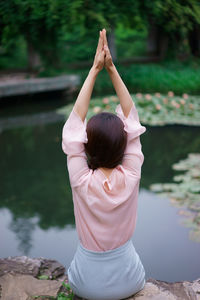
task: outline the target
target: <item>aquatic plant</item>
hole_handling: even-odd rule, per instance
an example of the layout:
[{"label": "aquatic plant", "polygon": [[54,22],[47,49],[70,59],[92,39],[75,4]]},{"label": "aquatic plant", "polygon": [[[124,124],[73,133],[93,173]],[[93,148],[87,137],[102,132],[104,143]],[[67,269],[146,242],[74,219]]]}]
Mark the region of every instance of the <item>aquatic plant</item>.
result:
[{"label": "aquatic plant", "polygon": [[174,176],[173,180],[176,182],[172,183],[160,183],[151,185],[150,188],[153,191],[161,195],[169,197],[172,204],[178,207],[184,208],[179,211],[179,214],[185,218],[182,221],[183,224],[191,229],[190,233],[190,238],[195,241],[200,242],[200,153],[190,153],[186,159],[180,161],[172,166],[174,170],[184,172],[180,174]]},{"label": "aquatic plant", "polygon": [[[162,126],[170,124],[177,124],[199,126],[200,124],[200,96],[192,96],[185,93],[181,97],[175,95],[173,91],[169,91],[167,95],[163,95],[158,92],[154,94],[145,94],[139,93],[131,95],[134,102],[137,108],[140,117],[141,123],[148,125],[155,126]],[[87,117],[89,118],[93,115],[100,112],[105,110],[107,111],[114,112],[117,104],[120,102],[117,96],[107,96],[102,98],[98,97],[92,99],[90,105]],[[71,111],[73,104],[70,103],[64,107],[58,108],[56,113],[63,114],[67,117]]]}]

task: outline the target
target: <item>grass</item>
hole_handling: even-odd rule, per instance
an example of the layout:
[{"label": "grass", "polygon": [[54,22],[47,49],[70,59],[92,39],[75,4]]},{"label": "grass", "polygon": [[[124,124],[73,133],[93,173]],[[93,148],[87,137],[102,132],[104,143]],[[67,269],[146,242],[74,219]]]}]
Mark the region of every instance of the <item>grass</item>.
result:
[{"label": "grass", "polygon": [[184,93],[192,94],[194,95],[200,93],[200,70],[199,65],[200,61],[191,61],[187,63],[181,63],[177,61],[172,61],[164,62],[161,64],[135,65],[132,65],[127,68],[120,67],[119,69],[123,77],[131,92],[146,92],[150,93],[155,92],[166,93],[171,89],[175,94],[180,95]]},{"label": "grass", "polygon": [[[139,92],[146,93],[152,93],[159,92],[163,94],[167,93],[170,90],[174,91],[175,94],[180,95],[184,93],[187,93],[192,95],[196,95],[200,94],[200,60],[193,60],[186,63],[181,62],[177,61],[171,61],[165,62],[158,64],[132,64],[128,66],[116,65],[119,72],[123,80],[131,93],[135,93]],[[112,84],[106,71],[104,69],[99,75],[95,84],[94,93],[102,94],[102,92],[110,93],[113,89]],[[81,76],[81,85],[88,74],[88,69],[86,70],[78,70],[75,72]]]}]

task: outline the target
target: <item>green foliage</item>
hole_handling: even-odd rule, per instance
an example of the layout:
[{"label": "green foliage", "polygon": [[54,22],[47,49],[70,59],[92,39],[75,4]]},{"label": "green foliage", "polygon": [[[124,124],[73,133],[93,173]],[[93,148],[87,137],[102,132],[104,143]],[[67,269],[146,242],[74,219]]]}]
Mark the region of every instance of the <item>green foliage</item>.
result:
[{"label": "green foliage", "polygon": [[38,276],[38,279],[43,280],[48,280],[49,278],[49,276],[45,275],[42,275]]},{"label": "green foliage", "polygon": [[125,28],[120,22],[116,28],[115,34],[116,38],[117,55],[118,59],[123,58],[129,58],[135,56],[141,56],[146,55],[146,43],[147,31],[145,27],[139,30],[137,30],[129,28]]},{"label": "green foliage", "polygon": [[[140,118],[141,122],[147,125],[156,126],[160,126],[172,124],[178,124],[187,125],[200,126],[200,97],[196,96],[191,96],[185,93],[181,96],[175,96],[173,92],[169,91],[167,95],[161,95],[159,92],[153,95],[149,94],[144,94],[138,93],[131,96],[137,108]],[[98,112],[106,111],[115,112],[116,106],[119,102],[118,98],[114,96],[108,96],[103,98],[96,98],[92,99],[88,112],[88,118],[89,118]],[[57,112],[65,115],[66,117],[72,109],[72,103],[62,108],[57,109]]]},{"label": "green foliage", "polygon": [[[187,36],[189,31],[193,29],[196,24],[200,24],[200,8],[198,0],[187,0],[183,2],[179,0],[169,0],[141,1],[137,0],[132,2],[125,0],[122,5],[122,1],[110,1],[106,0],[102,1],[91,0],[87,1],[79,0],[72,1],[68,0],[35,0],[4,0],[0,2],[0,56],[3,56],[3,62],[0,58],[0,67],[8,67],[5,56],[15,60],[15,56],[12,54],[13,50],[19,51],[20,46],[15,42],[22,38],[26,43],[26,49],[32,48],[40,54],[44,66],[46,67],[50,65],[60,69],[62,65],[74,61],[87,60],[93,57],[97,42],[97,34],[100,29],[105,27],[109,33],[112,29],[116,29],[116,42],[118,49],[118,57],[123,58],[135,55],[143,55],[146,51],[146,39],[148,29],[152,23],[158,26],[160,32],[165,32],[170,38],[170,50],[179,45],[180,51],[190,51]],[[24,59],[22,65],[24,65]]]},{"label": "green foliage", "polygon": [[139,8],[140,14],[144,17],[147,24],[150,18],[153,22],[161,27],[165,31],[171,34],[174,32],[185,30],[191,30],[194,23],[200,24],[200,6],[198,0],[187,0],[183,1],[179,0],[160,0],[150,1],[147,0],[143,1],[139,1]]},{"label": "green foliage", "polygon": [[160,0],[150,1],[147,0],[143,1],[139,1],[139,10],[141,15],[148,28],[156,28],[156,33],[159,37],[157,41],[158,46],[163,37],[167,37],[168,43],[169,44],[168,51],[168,57],[176,57],[176,53],[177,54],[190,55],[190,48],[188,38],[189,34],[196,26],[200,24],[200,6],[198,0],[188,0],[184,1],[178,0]]},{"label": "green foliage", "polygon": [[74,298],[74,294],[69,284],[70,283],[63,282],[62,284],[66,291],[61,293],[60,292],[56,299],[59,300],[73,300]]},{"label": "green foliage", "polygon": [[26,68],[27,64],[27,46],[25,41],[23,37],[19,35],[19,37],[9,41],[9,43],[4,44],[4,47],[0,48],[0,69],[6,70],[9,69],[21,69]]},{"label": "green foliage", "polygon": [[72,296],[70,295],[66,295],[63,293],[59,293],[59,294],[56,299],[57,300],[73,300],[74,299],[72,294]]},{"label": "green foliage", "polygon": [[200,242],[200,180],[200,153],[195,153],[193,154],[189,154],[187,158],[178,162],[172,166],[174,170],[179,171],[185,171],[185,173],[174,176],[174,183],[155,184],[151,185],[151,190],[161,195],[166,196],[170,198],[172,204],[179,207],[184,207],[185,210],[180,210],[180,215],[185,217],[183,224],[191,228],[190,237],[194,240]]},{"label": "green foliage", "polygon": [[141,117],[141,121],[146,124],[153,126],[155,125],[178,124],[191,125],[200,126],[200,97],[190,96],[184,93],[182,97],[176,96],[175,97],[173,92],[169,92],[168,95],[160,95],[158,92],[154,95],[147,94],[145,95],[139,93],[134,96],[133,99],[137,106]]},{"label": "green foliage", "polygon": [[[181,95],[185,93],[196,95],[200,93],[200,75],[199,60],[191,60],[186,62],[170,61],[164,62],[161,64],[132,64],[128,66],[129,67],[116,64],[119,72],[122,78],[126,84],[130,92],[136,93],[137,92],[148,93],[152,93],[159,92],[165,95],[170,89],[177,95]],[[98,94],[113,93],[113,88],[112,83],[108,75],[104,69],[98,76],[94,88],[94,93]],[[82,79],[81,82],[85,80],[88,70],[83,70],[75,72],[80,75]]]},{"label": "green foliage", "polygon": [[0,2],[0,7],[1,31],[2,31],[0,43],[4,46],[10,41],[12,42],[18,36],[23,36],[27,43],[32,45],[43,57],[44,62],[52,60],[54,57],[54,61],[59,59],[59,50],[61,38],[66,30],[71,28],[76,20],[77,24],[80,20],[78,11],[81,1],[66,1],[62,0],[52,1],[43,0],[43,1],[38,0],[34,1],[28,0],[7,0]]},{"label": "green foliage", "polygon": [[[59,57],[58,60],[55,59],[48,64],[47,63],[38,76],[53,76],[67,72],[74,72],[74,70],[70,70],[68,64],[81,61],[92,61],[95,53],[98,40],[98,30],[88,31],[83,27],[79,25],[73,27],[73,31],[66,30],[59,39],[57,48],[58,48]],[[127,58],[131,56],[140,56],[145,53],[146,33],[145,27],[143,30],[137,31],[133,29],[126,29],[123,25],[119,23],[115,31],[117,54],[119,58]],[[2,45],[2,49],[0,53],[0,68],[3,69],[26,67],[27,63],[27,48],[26,41],[22,35],[17,39],[15,38],[11,44]],[[41,43],[40,47],[47,47],[48,53],[51,48],[51,44],[45,43]],[[45,48],[43,50],[45,54]]]}]

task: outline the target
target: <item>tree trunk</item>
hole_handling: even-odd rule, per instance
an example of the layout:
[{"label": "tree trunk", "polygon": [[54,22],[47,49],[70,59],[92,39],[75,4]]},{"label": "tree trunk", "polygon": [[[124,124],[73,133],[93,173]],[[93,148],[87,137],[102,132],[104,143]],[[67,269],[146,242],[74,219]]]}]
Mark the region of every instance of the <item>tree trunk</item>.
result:
[{"label": "tree trunk", "polygon": [[163,32],[163,29],[156,24],[154,22],[150,16],[149,19],[148,35],[147,40],[147,53],[149,56],[158,57],[161,59],[164,59],[167,53],[168,48],[169,40],[168,36]]},{"label": "tree trunk", "polygon": [[190,47],[192,55],[196,56],[200,56],[200,26],[198,24],[194,24],[193,30],[189,32],[188,37]]},{"label": "tree trunk", "polygon": [[161,60],[165,58],[167,53],[169,42],[169,37],[162,31],[164,30],[159,30],[158,37],[158,44],[157,53]]},{"label": "tree trunk", "polygon": [[149,18],[148,34],[147,41],[147,54],[150,56],[157,56],[158,54],[158,26],[155,24],[151,18]]},{"label": "tree trunk", "polygon": [[115,30],[113,26],[110,33],[108,33],[108,43],[112,58],[113,61],[115,62],[117,58],[116,44],[115,41]]},{"label": "tree trunk", "polygon": [[35,50],[31,42],[29,41],[27,41],[28,63],[28,69],[31,71],[41,66],[41,60],[39,55]]}]

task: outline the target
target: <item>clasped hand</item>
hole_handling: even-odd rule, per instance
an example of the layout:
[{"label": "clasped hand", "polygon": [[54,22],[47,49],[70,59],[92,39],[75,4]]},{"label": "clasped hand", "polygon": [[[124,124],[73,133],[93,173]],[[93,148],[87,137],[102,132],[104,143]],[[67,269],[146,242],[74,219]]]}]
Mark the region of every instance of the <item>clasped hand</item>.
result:
[{"label": "clasped hand", "polygon": [[99,39],[98,43],[94,60],[93,65],[98,71],[101,71],[103,68],[104,66],[108,71],[109,69],[109,68],[113,66],[112,58],[110,52],[107,41],[106,32],[106,31],[104,28],[99,34]]}]

